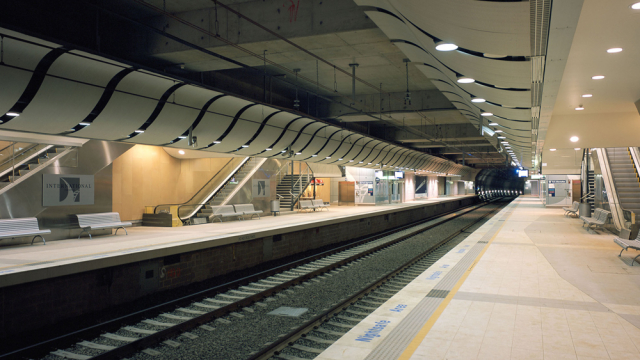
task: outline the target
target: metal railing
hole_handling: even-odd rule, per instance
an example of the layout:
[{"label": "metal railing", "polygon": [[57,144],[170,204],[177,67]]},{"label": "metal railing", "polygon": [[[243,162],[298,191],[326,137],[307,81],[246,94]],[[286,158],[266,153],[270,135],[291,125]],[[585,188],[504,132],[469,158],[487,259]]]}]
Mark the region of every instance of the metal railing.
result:
[{"label": "metal railing", "polygon": [[9,175],[9,181],[13,182],[16,175],[16,169],[44,152],[53,147],[52,145],[17,142],[13,142],[4,148],[0,149],[0,167],[0,179],[8,175]]},{"label": "metal railing", "polygon": [[[297,179],[294,184],[292,177],[292,184],[290,192],[292,196],[291,206],[291,210],[293,210],[295,205],[298,201],[302,194],[306,189],[306,187],[314,177],[313,172],[307,163],[299,162],[299,171]],[[293,193],[293,189],[299,188],[299,192],[296,194]],[[305,167],[303,171],[302,167],[303,163]],[[307,184],[303,187],[303,184]],[[304,178],[304,183],[302,182]]]},{"label": "metal railing", "polygon": [[624,212],[620,204],[611,173],[611,169],[607,153],[605,148],[598,148],[593,150],[596,151],[598,160],[601,168],[602,176],[606,191],[607,191],[609,204],[612,217],[613,223],[617,231],[619,231],[624,228]]}]

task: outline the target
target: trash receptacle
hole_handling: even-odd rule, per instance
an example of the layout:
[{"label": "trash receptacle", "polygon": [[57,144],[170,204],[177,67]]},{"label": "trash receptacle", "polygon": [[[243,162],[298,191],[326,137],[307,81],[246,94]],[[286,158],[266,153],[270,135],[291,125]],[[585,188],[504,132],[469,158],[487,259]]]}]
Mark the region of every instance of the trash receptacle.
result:
[{"label": "trash receptacle", "polygon": [[590,217],[591,217],[591,204],[587,203],[580,203],[579,206],[579,216]]},{"label": "trash receptacle", "polygon": [[276,216],[280,211],[280,200],[271,200],[270,203],[270,207],[272,214],[272,215]]}]

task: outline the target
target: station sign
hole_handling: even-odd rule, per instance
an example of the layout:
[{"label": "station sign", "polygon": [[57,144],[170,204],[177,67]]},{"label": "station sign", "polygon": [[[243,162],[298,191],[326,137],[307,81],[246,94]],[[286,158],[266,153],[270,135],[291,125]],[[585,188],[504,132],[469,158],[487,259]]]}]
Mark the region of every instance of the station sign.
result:
[{"label": "station sign", "polygon": [[43,174],[43,206],[47,207],[52,206],[85,205],[94,205],[94,175],[75,175],[69,174],[65,175],[47,174]]}]

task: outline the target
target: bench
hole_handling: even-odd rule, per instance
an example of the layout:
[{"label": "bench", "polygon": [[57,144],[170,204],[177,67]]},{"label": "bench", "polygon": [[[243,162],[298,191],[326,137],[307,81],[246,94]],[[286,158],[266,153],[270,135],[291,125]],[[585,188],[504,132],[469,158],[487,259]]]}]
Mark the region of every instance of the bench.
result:
[{"label": "bench", "polygon": [[583,222],[583,228],[586,223],[590,229],[591,225],[595,225],[594,230],[598,228],[603,226],[607,221],[610,215],[609,211],[602,209],[595,209],[593,217],[588,217],[580,216],[580,218]]},{"label": "bench", "polygon": [[[631,249],[640,250],[640,231],[635,239],[625,239],[625,237],[629,237],[629,230],[623,229],[621,232],[621,236],[613,239],[614,243],[615,243],[623,248],[620,252],[619,257],[621,257],[622,252],[631,248]],[[631,267],[634,263],[640,255],[637,255],[632,261]]]},{"label": "bench", "polygon": [[38,223],[37,218],[33,217],[34,218],[26,218],[4,219],[0,220],[0,239],[14,238],[21,237],[33,236],[31,244],[32,246],[34,241],[39,236],[46,246],[46,242],[42,235],[51,233],[50,229],[40,230]]},{"label": "bench", "polygon": [[314,210],[318,207],[314,206],[311,200],[300,200],[299,202],[300,206],[298,211],[300,212],[304,210]]},{"label": "bench", "polygon": [[324,204],[323,200],[319,199],[315,200],[312,200],[312,205],[319,209],[327,209],[328,212],[328,206],[329,208],[330,204]]},{"label": "bench", "polygon": [[574,201],[572,205],[572,207],[563,207],[563,209],[565,212],[565,217],[568,213],[569,214],[577,215],[577,214],[579,207],[579,202],[575,201]]},{"label": "bench", "polygon": [[208,206],[200,211],[202,212],[197,215],[200,217],[207,217],[211,223],[217,218],[221,223],[224,218],[230,218],[234,217],[238,220],[242,220],[243,213],[236,211],[233,205],[222,205],[220,206]]},{"label": "bench", "polygon": [[122,228],[127,236],[128,234],[125,227],[133,225],[129,222],[122,222],[120,219],[119,213],[115,212],[109,212],[107,213],[79,214],[76,214],[79,226],[82,230],[78,238],[79,239],[83,232],[87,232],[91,240],[92,237],[90,233],[91,230],[108,229],[116,229],[115,236],[120,228]]},{"label": "bench", "polygon": [[251,219],[255,216],[257,215],[259,220],[260,218],[260,214],[264,212],[261,210],[255,210],[254,205],[252,204],[240,204],[236,205],[233,205],[234,208],[236,213],[241,213],[244,215],[251,215]]}]

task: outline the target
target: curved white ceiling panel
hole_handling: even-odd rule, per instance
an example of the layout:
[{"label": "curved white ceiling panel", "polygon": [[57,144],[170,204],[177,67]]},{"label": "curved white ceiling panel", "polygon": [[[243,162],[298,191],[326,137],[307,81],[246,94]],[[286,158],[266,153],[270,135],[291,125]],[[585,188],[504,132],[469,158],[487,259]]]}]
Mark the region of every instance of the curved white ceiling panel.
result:
[{"label": "curved white ceiling panel", "polygon": [[[283,150],[290,149],[296,154],[291,159],[330,164],[360,166],[373,168],[412,167],[431,171],[446,167],[451,174],[464,175],[470,170],[466,167],[407,148],[327,124],[322,121],[203,88],[174,79],[97,56],[54,46],[45,46],[10,37],[4,41],[12,41],[10,54],[5,53],[5,58],[17,63],[0,63],[0,75],[3,81],[0,89],[0,128],[51,134],[185,148],[189,148],[186,139],[191,131],[198,138],[197,149],[214,152],[235,153],[247,156],[290,158]],[[423,55],[415,54],[429,61],[434,61]],[[27,69],[17,68],[20,63]]]}]

